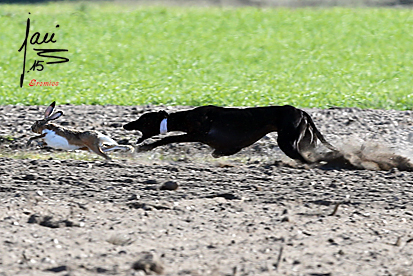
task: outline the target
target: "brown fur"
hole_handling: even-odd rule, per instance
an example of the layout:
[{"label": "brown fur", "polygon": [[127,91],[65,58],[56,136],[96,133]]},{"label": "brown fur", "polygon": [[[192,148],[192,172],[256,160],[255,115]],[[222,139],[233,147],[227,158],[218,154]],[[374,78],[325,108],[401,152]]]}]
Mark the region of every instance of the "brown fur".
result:
[{"label": "brown fur", "polygon": [[[112,159],[103,151],[108,151],[117,148],[127,149],[133,152],[134,148],[131,146],[122,145],[122,146],[112,144],[108,145],[102,150],[102,145],[106,142],[99,138],[99,134],[94,131],[80,131],[59,126],[48,121],[53,120],[58,118],[64,114],[60,111],[52,115],[55,105],[54,101],[46,110],[44,119],[35,122],[31,128],[34,133],[40,134],[39,136],[31,137],[27,143],[28,147],[32,141],[38,139],[43,139],[46,135],[41,133],[46,129],[49,130],[54,131],[56,135],[60,136],[66,139],[69,144],[74,146],[78,146],[80,150],[89,150],[108,160]],[[47,144],[44,140],[43,143]]]}]

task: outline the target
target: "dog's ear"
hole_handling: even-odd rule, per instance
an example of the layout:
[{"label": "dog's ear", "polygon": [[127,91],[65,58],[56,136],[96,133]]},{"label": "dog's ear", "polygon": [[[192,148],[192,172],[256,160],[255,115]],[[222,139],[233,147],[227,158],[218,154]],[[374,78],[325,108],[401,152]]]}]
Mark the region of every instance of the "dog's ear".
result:
[{"label": "dog's ear", "polygon": [[162,110],[157,112],[159,113],[158,114],[162,115],[163,120],[164,119],[168,118],[169,115],[166,111]]}]

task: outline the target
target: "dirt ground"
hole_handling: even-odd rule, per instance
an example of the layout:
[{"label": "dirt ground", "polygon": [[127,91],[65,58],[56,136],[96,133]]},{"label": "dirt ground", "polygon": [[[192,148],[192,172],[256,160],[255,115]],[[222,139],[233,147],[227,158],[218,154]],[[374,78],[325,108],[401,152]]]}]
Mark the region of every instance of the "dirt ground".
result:
[{"label": "dirt ground", "polygon": [[[29,128],[33,121],[42,117],[45,107],[0,106],[0,215],[0,275],[145,275],[149,274],[214,276],[227,275],[413,275],[413,175],[407,161],[413,154],[412,134],[413,112],[352,109],[307,109],[326,139],[339,148],[356,170],[340,164],[301,165],[282,154],[275,142],[276,134],[271,134],[236,155],[227,158],[213,159],[207,146],[198,144],[167,145],[148,153],[128,154],[112,154],[113,161],[107,162],[92,153],[71,153],[35,146],[23,147],[31,135]],[[120,106],[80,106],[65,105],[57,107],[66,114],[55,122],[65,126],[100,131],[125,144],[135,144],[138,134],[124,131],[121,126],[146,111],[164,109],[171,111],[186,107]]]}]

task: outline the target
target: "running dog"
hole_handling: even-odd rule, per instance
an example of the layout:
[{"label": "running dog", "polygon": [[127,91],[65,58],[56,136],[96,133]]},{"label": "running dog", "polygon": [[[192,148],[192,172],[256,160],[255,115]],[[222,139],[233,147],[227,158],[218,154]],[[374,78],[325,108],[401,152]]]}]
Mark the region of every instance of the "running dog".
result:
[{"label": "running dog", "polygon": [[142,151],[150,150],[156,147],[172,143],[191,142],[200,142],[208,145],[214,149],[211,156],[218,157],[232,155],[244,148],[251,145],[270,132],[278,132],[277,140],[279,148],[289,157],[305,163],[312,163],[301,154],[304,152],[313,150],[317,144],[317,138],[330,150],[337,151],[334,147],[326,141],[315,125],[309,114],[290,105],[246,108],[225,108],[210,105],[198,107],[188,110],[169,113],[162,111],[145,113],[138,119],[123,126],[124,130],[139,130],[143,135],[137,140],[138,144],[151,137],[171,131],[180,131],[186,134],[169,136],[149,144],[141,145],[137,150]]}]

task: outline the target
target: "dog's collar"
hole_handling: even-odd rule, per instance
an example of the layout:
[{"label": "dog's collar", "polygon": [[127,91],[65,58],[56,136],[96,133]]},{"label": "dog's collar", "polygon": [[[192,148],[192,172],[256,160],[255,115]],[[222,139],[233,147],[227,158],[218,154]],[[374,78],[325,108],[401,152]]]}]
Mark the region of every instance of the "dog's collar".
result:
[{"label": "dog's collar", "polygon": [[167,125],[167,120],[166,118],[162,120],[160,124],[160,134],[166,134],[168,132]]}]

